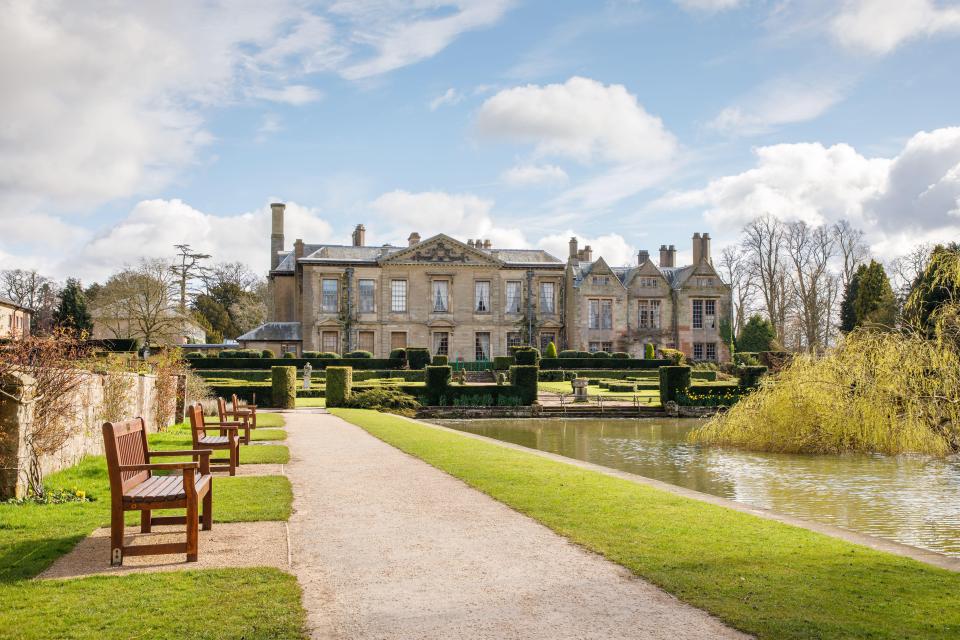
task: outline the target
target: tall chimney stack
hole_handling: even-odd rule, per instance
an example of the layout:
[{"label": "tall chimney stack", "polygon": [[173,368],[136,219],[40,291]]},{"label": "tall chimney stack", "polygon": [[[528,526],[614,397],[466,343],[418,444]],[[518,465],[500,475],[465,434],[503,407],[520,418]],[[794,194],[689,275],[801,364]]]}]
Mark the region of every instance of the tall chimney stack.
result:
[{"label": "tall chimney stack", "polygon": [[476,246],[474,244],[474,240],[471,238],[470,237],[467,241],[467,245],[472,248],[472,247]]},{"label": "tall chimney stack", "polygon": [[667,245],[662,244],[659,249],[659,267],[669,267],[670,257],[669,250]]},{"label": "tall chimney stack", "polygon": [[408,238],[408,246],[413,246],[419,243],[421,239],[418,232],[412,232]]},{"label": "tall chimney stack", "polygon": [[353,232],[352,237],[352,242],[353,246],[357,247],[361,247],[365,245],[365,228],[363,224],[358,224]]},{"label": "tall chimney stack", "polygon": [[285,203],[271,203],[272,222],[271,243],[270,270],[275,270],[281,260],[279,254],[284,250],[284,219]]},{"label": "tall chimney stack", "polygon": [[639,250],[637,256],[638,262],[638,266],[643,264],[649,261],[649,252],[645,250]]},{"label": "tall chimney stack", "polygon": [[592,262],[592,247],[589,245],[585,245],[583,252],[583,260],[586,262]]},{"label": "tall chimney stack", "polygon": [[570,238],[569,243],[569,253],[568,258],[572,260],[579,259],[578,246],[578,240],[575,236]]},{"label": "tall chimney stack", "polygon": [[483,248],[488,250],[492,248],[492,243],[490,239],[485,239],[483,242]]},{"label": "tall chimney stack", "polygon": [[702,250],[701,251],[701,259],[708,263],[712,264],[711,252],[711,239],[709,233],[703,233],[701,239]]},{"label": "tall chimney stack", "polygon": [[702,260],[702,247],[701,236],[699,232],[694,232],[692,239],[692,262],[694,266],[699,265]]}]

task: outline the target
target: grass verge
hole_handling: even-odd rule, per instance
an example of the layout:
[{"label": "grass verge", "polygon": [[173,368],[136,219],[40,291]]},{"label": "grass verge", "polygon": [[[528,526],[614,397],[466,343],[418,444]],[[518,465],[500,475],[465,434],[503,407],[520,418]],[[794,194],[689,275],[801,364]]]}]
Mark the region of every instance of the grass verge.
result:
[{"label": "grass verge", "polygon": [[336,409],[331,411],[388,443],[460,479],[574,541],[626,567],[687,602],[717,616],[730,625],[763,638],[960,638],[960,575],[951,572],[791,526],[687,498],[581,468],[422,425],[394,416],[361,410]]},{"label": "grass verge", "polygon": [[296,408],[317,407],[326,407],[325,398],[296,398]]}]

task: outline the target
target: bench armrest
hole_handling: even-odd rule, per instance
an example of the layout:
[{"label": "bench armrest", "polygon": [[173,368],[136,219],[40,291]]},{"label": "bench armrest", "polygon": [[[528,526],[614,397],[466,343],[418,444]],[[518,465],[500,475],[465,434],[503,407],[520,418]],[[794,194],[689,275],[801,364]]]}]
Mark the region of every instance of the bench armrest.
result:
[{"label": "bench armrest", "polygon": [[168,462],[164,463],[152,463],[128,465],[119,465],[119,471],[123,472],[128,471],[172,470],[185,470],[190,469],[195,470],[199,470],[200,466],[198,462]]},{"label": "bench armrest", "polygon": [[245,426],[246,421],[222,421],[224,422],[211,423],[207,423],[206,427],[219,428],[237,428]]},{"label": "bench armrest", "polygon": [[147,453],[148,457],[159,456],[176,456],[191,455],[208,456],[212,455],[213,451],[209,449],[201,449],[197,450],[166,450],[148,451]]},{"label": "bench armrest", "polygon": [[209,424],[205,425],[205,430],[210,431],[218,430],[227,431],[238,431],[241,427],[233,425],[232,423],[224,423],[222,424]]}]

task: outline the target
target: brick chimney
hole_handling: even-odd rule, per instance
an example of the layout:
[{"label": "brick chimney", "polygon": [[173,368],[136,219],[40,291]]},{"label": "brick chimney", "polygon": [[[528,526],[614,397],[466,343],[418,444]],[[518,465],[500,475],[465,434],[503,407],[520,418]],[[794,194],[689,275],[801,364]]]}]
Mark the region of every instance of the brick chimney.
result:
[{"label": "brick chimney", "polygon": [[674,245],[661,245],[659,250],[660,254],[659,265],[661,267],[675,267],[675,262],[676,250]]},{"label": "brick chimney", "polygon": [[701,254],[701,259],[708,263],[712,264],[711,250],[711,239],[709,233],[703,233],[701,237],[701,243],[702,247]]},{"label": "brick chimney", "polygon": [[483,242],[483,248],[488,250],[491,249],[492,245],[491,240],[486,238]]},{"label": "brick chimney", "polygon": [[472,238],[467,240],[467,244],[469,247],[473,247],[475,246],[474,241]]},{"label": "brick chimney", "polygon": [[276,268],[280,262],[280,258],[279,254],[284,250],[284,219],[285,203],[271,203],[272,222],[271,245],[270,268],[272,270]]},{"label": "brick chimney", "polygon": [[418,232],[412,232],[408,238],[408,246],[413,246],[417,244],[422,240]]},{"label": "brick chimney", "polygon": [[568,259],[579,259],[578,244],[578,238],[574,236],[569,239],[569,250]]},{"label": "brick chimney", "polygon": [[363,224],[358,224],[353,232],[352,237],[352,242],[353,246],[357,247],[361,247],[365,245],[365,228]]},{"label": "brick chimney", "polygon": [[304,244],[302,239],[296,239],[294,246],[294,255],[296,260],[298,260],[304,256]]},{"label": "brick chimney", "polygon": [[581,260],[585,262],[592,262],[592,247],[589,245],[585,245],[584,249],[581,252]]},{"label": "brick chimney", "polygon": [[692,239],[692,265],[699,265],[702,259],[702,247],[701,236],[699,232],[694,232]]},{"label": "brick chimney", "polygon": [[637,262],[638,266],[643,264],[649,261],[649,252],[645,250],[639,250],[637,256]]}]

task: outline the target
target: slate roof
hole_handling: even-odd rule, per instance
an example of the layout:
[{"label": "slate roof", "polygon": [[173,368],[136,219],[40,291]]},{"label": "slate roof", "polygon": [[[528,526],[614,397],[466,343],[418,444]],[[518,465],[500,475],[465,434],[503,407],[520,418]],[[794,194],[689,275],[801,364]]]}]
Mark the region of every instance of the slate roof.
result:
[{"label": "slate roof", "polygon": [[27,311],[32,313],[32,309],[19,304],[12,300],[6,297],[0,296],[0,305],[8,306]]},{"label": "slate roof", "polygon": [[[679,267],[662,267],[658,265],[654,265],[666,279],[670,286],[675,289],[680,288],[682,284],[693,270],[695,266],[691,265]],[[595,262],[579,262],[574,267],[574,286],[579,287],[583,281],[591,272]],[[625,285],[630,281],[634,274],[639,268],[637,265],[630,267],[611,267],[611,269],[618,279]]]},{"label": "slate roof", "polygon": [[301,323],[297,322],[268,322],[240,336],[235,340],[239,341],[302,341]]}]

